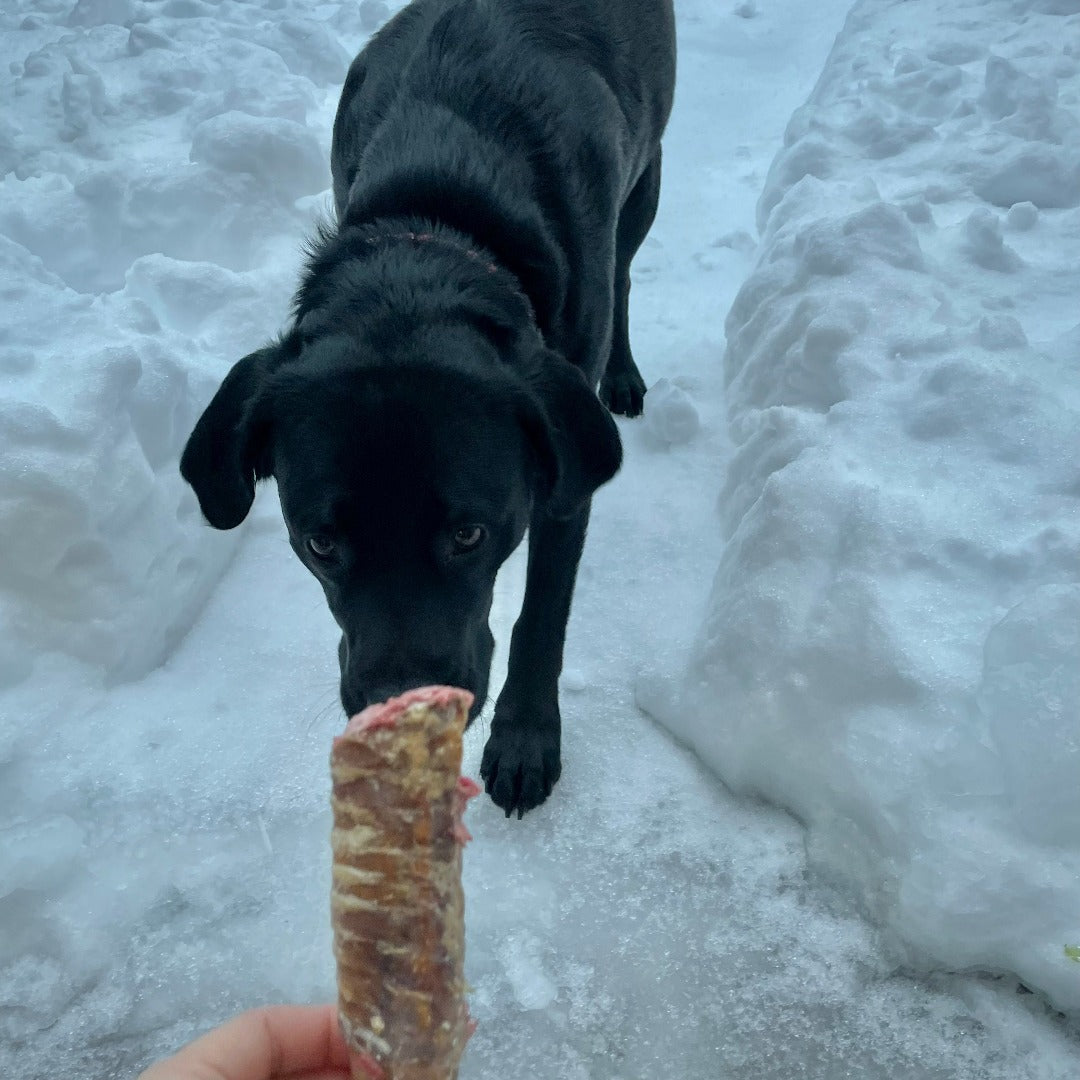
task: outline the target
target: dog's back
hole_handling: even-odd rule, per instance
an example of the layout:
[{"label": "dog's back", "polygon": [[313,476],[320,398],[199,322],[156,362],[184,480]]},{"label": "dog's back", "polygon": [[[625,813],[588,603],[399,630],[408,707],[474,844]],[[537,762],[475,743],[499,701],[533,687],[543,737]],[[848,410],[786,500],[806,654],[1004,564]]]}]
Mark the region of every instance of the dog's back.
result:
[{"label": "dog's back", "polygon": [[639,142],[647,145],[660,137],[672,105],[675,69],[673,0],[414,0],[383,28],[353,62],[344,87],[334,130],[334,195],[339,214],[345,209],[349,190],[371,136],[404,101],[411,109],[424,102],[452,107],[464,88],[485,101],[492,121],[508,121],[505,106],[520,106],[520,83],[538,82],[535,94],[556,92],[550,106],[582,107],[582,82],[587,70],[599,75],[612,90]]},{"label": "dog's back", "polygon": [[342,226],[405,213],[440,221],[472,236],[518,277],[536,307],[537,320],[549,341],[576,359],[582,342],[603,339],[612,302],[598,299],[611,292],[615,227],[623,202],[656,152],[672,105],[675,55],[672,0],[415,0],[378,33],[351,66],[335,123],[332,167],[338,219]]}]

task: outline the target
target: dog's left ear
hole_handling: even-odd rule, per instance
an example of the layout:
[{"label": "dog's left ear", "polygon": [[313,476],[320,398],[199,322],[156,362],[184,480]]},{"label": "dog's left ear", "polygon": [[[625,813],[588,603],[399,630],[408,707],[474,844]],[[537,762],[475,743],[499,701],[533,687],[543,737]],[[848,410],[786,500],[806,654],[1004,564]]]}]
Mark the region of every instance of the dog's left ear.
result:
[{"label": "dog's left ear", "polygon": [[547,511],[553,518],[566,519],[577,513],[596,490],[615,475],[622,462],[622,446],[615,422],[579,369],[556,353],[544,349],[528,382],[541,407],[541,416],[526,417],[526,425],[546,483]]}]

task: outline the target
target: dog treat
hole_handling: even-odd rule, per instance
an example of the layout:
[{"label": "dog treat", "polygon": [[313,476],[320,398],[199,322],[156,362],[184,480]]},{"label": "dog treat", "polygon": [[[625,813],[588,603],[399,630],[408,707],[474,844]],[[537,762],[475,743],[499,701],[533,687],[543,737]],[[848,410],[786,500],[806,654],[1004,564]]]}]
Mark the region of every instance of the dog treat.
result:
[{"label": "dog treat", "polygon": [[463,844],[470,838],[461,818],[466,802],[481,789],[460,774],[463,732],[473,696],[466,691],[441,686],[416,690],[358,713],[334,742],[331,758],[333,823],[333,877],[331,906],[338,977],[340,1024],[352,1054],[352,1080],[453,1080],[472,1027],[464,997],[464,901],[461,880]]}]

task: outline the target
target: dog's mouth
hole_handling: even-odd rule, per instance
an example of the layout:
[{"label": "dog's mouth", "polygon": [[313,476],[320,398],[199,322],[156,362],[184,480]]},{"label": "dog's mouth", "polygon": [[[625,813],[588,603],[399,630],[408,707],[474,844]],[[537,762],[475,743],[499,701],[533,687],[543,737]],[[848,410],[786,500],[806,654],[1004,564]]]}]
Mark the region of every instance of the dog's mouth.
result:
[{"label": "dog's mouth", "polygon": [[479,655],[463,656],[456,663],[452,661],[444,667],[437,663],[425,664],[418,661],[413,666],[400,657],[395,664],[382,668],[377,664],[365,671],[350,666],[350,652],[346,636],[342,636],[338,650],[340,666],[340,700],[347,716],[355,716],[369,706],[380,704],[410,691],[427,686],[448,686],[468,691],[474,699],[468,715],[468,725],[480,714],[487,700],[494,641],[489,632],[478,648]]},{"label": "dog's mouth", "polygon": [[486,685],[478,689],[469,685],[473,680],[448,679],[450,680],[430,680],[416,685],[386,686],[373,687],[370,691],[362,693],[354,691],[342,684],[341,691],[341,700],[344,711],[348,717],[354,716],[373,704],[381,704],[393,698],[424,685],[445,685],[467,690],[475,697],[468,714],[466,727],[470,726],[482,710],[486,701]]},{"label": "dog's mouth", "polygon": [[486,692],[483,698],[478,695],[475,696],[473,704],[468,713],[466,724],[466,730],[471,724],[477,718],[482,710],[486,700]]}]

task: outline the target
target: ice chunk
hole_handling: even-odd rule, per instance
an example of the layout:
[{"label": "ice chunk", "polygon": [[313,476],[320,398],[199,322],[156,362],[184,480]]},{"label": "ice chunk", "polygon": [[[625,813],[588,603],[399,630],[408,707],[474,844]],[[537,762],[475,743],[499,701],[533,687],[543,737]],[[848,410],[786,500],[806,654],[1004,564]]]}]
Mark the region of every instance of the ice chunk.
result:
[{"label": "ice chunk", "polygon": [[223,309],[231,307],[230,318],[237,319],[239,305],[255,295],[255,290],[245,278],[212,263],[175,260],[159,254],[146,256],[133,262],[126,278],[126,294],[144,300],[163,325],[189,333],[203,329],[207,321]]},{"label": "ice chunk", "polygon": [[695,437],[700,427],[698,412],[689,394],[669,379],[664,378],[657,381],[648,391],[644,422],[646,429],[658,445],[671,446],[687,443]]},{"label": "ice chunk", "polygon": [[534,936],[523,931],[508,935],[500,950],[506,975],[515,999],[520,1007],[527,1010],[546,1008],[557,997],[557,987],[545,970],[540,955],[542,943]]},{"label": "ice chunk", "polygon": [[560,677],[560,686],[564,691],[575,694],[585,691],[589,685],[589,680],[585,672],[578,668],[564,668]]},{"label": "ice chunk", "polygon": [[385,0],[361,0],[358,9],[360,24],[364,29],[370,32],[377,29],[390,17],[390,10]]},{"label": "ice chunk", "polygon": [[250,173],[284,198],[292,199],[324,189],[330,183],[326,157],[315,136],[310,130],[289,119],[252,116],[244,112],[232,111],[205,121],[195,130],[191,150],[191,161],[211,165],[227,173]]},{"label": "ice chunk", "polygon": [[73,862],[82,852],[85,832],[71,817],[61,814],[42,818],[0,830],[0,899],[18,890],[41,890],[53,887],[65,879]]},{"label": "ice chunk", "polygon": [[964,234],[967,253],[972,260],[984,268],[1006,272],[1014,272],[1022,265],[1022,261],[1015,251],[1008,247],[1003,240],[1000,219],[991,211],[983,206],[973,211],[964,223]]},{"label": "ice chunk", "polygon": [[1056,101],[1056,87],[1052,80],[1039,81],[1024,73],[1003,57],[991,55],[986,62],[985,85],[978,103],[995,119],[1000,120],[1022,112],[1024,124],[1028,125],[1026,138],[1045,137],[1051,111]]},{"label": "ice chunk", "polygon": [[1080,204],[1080,153],[1067,148],[1039,145],[1013,147],[1006,143],[1010,148],[1000,154],[982,179],[976,179],[974,190],[977,195],[995,206],[1007,208],[1018,202],[1030,202],[1039,209],[1070,208]]},{"label": "ice chunk", "polygon": [[77,0],[68,17],[67,24],[72,27],[93,27],[111,24],[122,26],[130,26],[134,20],[136,9],[135,0]]},{"label": "ice chunk", "polygon": [[338,88],[343,81],[352,58],[341,43],[320,20],[313,18],[292,18],[283,19],[278,25],[271,43],[285,61],[292,72],[306,77],[317,86]]},{"label": "ice chunk", "polygon": [[978,336],[979,343],[985,348],[993,350],[1007,349],[1027,345],[1028,341],[1021,325],[1014,317],[1007,315],[983,316],[979,321]]},{"label": "ice chunk", "polygon": [[1010,207],[1006,216],[1006,223],[1008,227],[1016,231],[1027,231],[1034,228],[1038,220],[1038,208],[1030,201],[1015,203]]}]

